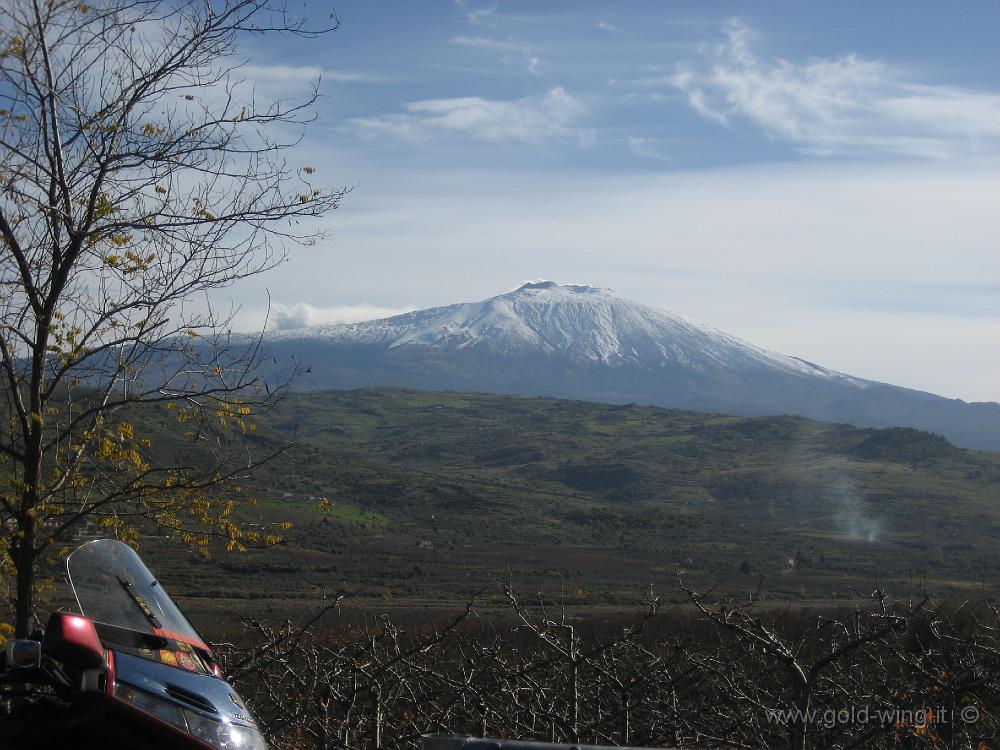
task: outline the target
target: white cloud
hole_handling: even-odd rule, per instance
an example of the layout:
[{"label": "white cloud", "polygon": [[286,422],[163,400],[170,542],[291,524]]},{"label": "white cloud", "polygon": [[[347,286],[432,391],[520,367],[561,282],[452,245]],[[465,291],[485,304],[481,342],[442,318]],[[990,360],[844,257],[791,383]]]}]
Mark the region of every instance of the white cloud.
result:
[{"label": "white cloud", "polygon": [[301,302],[289,305],[278,303],[272,305],[268,322],[268,330],[278,331],[344,323],[353,323],[389,317],[411,311],[413,307],[395,308],[382,307],[368,304],[345,305],[320,307]]},{"label": "white cloud", "polygon": [[491,142],[508,141],[536,143],[551,139],[572,140],[585,144],[592,140],[592,133],[575,125],[588,111],[581,101],[560,87],[555,87],[542,96],[532,96],[511,100],[495,100],[478,97],[467,97],[416,101],[405,105],[405,113],[354,119],[353,123],[364,137],[384,136],[411,141],[426,140],[442,134],[460,134]]},{"label": "white cloud", "polygon": [[270,82],[309,82],[317,80],[325,72],[322,67],[313,65],[305,66],[291,66],[282,64],[274,65],[245,64],[239,68],[239,74],[249,81],[260,80]]},{"label": "white cloud", "polygon": [[633,154],[642,158],[649,159],[656,161],[666,162],[670,160],[658,147],[656,141],[647,137],[628,137],[628,148]]},{"label": "white cloud", "polygon": [[311,85],[321,79],[339,82],[375,83],[387,83],[391,80],[381,75],[364,72],[325,68],[318,66],[260,65],[248,64],[240,67],[237,74],[248,83],[272,86],[296,86]]},{"label": "white cloud", "polygon": [[352,71],[333,69],[325,69],[322,74],[324,80],[330,80],[338,82],[361,83],[390,83],[395,82],[393,78],[384,75],[357,71]]},{"label": "white cloud", "polygon": [[596,23],[597,28],[606,31],[610,33],[619,34],[623,33],[621,29],[609,23],[602,19],[598,19]]},{"label": "white cloud", "polygon": [[520,51],[524,49],[524,45],[508,40],[500,40],[488,37],[473,37],[461,35],[448,40],[453,44],[466,47],[491,50],[506,51]]},{"label": "white cloud", "polygon": [[466,19],[471,25],[478,26],[486,26],[491,25],[491,21],[499,7],[495,5],[488,8],[470,8],[464,0],[455,0],[455,6],[458,11],[464,15]]},{"label": "white cloud", "polygon": [[449,41],[453,44],[469,48],[496,51],[506,53],[500,59],[505,65],[522,65],[531,74],[537,74],[540,64],[540,58],[534,54],[528,46],[512,40],[501,40],[489,37],[473,37],[460,35],[453,38]]},{"label": "white cloud", "polygon": [[855,54],[801,61],[761,57],[756,51],[759,42],[755,33],[739,20],[729,20],[724,26],[724,42],[703,48],[703,60],[681,64],[668,82],[687,95],[690,106],[705,118],[730,126],[738,117],[756,124],[770,137],[789,141],[802,152],[825,155],[879,152],[933,158],[943,158],[968,152],[995,152],[1000,150],[1000,94],[920,83],[886,62],[867,59]]}]

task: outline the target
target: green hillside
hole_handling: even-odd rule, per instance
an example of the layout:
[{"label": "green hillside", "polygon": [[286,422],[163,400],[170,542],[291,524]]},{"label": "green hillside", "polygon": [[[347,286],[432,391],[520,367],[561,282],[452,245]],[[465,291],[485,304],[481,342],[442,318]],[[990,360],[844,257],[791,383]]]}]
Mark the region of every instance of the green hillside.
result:
[{"label": "green hillside", "polygon": [[[651,585],[669,594],[678,568],[702,583],[735,590],[760,586],[773,597],[821,600],[846,594],[848,587],[948,593],[994,591],[997,540],[1000,536],[1000,456],[956,449],[941,437],[913,430],[876,430],[818,423],[795,417],[743,418],[559,400],[384,390],[290,394],[278,410],[259,420],[255,440],[267,444],[295,443],[282,458],[257,470],[244,484],[259,500],[247,518],[261,524],[288,519],[296,524],[285,545],[268,551],[221,555],[203,563],[153,540],[146,548],[177,592],[197,596],[194,608],[231,607],[230,599],[256,599],[258,608],[279,613],[343,586],[359,596],[399,605],[451,604],[509,572],[521,590],[559,592],[569,604],[614,605],[633,601]],[[328,513],[319,508],[323,496],[333,504]]]}]

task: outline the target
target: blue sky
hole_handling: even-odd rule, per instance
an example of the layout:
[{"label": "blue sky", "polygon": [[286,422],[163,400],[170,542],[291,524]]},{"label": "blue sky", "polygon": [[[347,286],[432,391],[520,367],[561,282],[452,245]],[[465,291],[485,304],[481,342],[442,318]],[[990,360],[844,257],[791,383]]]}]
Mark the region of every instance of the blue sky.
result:
[{"label": "blue sky", "polygon": [[[485,298],[538,278],[608,287],[630,298],[706,322],[757,344],[857,375],[971,400],[1000,400],[1000,93],[1000,5],[995,3],[843,2],[698,3],[694,2],[383,2],[344,0],[333,4],[343,23],[336,33],[315,41],[248,38],[242,49],[246,77],[262,95],[294,96],[320,77],[322,98],[296,158],[317,168],[328,183],[355,188],[323,226],[330,235],[316,247],[297,250],[280,270],[232,290],[248,328],[262,321],[266,288],[273,303],[271,325],[288,326],[370,318],[401,310]],[[312,2],[304,8],[314,18],[328,17],[330,5]]]}]

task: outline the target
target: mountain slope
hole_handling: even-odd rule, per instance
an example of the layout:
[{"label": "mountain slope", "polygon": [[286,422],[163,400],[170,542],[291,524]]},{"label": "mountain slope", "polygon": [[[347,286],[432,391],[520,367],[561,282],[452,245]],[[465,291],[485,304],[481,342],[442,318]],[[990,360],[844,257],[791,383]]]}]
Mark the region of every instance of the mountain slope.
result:
[{"label": "mountain slope", "polygon": [[421,310],[381,320],[269,334],[267,344],[277,362],[302,362],[309,370],[296,386],[304,390],[381,385],[551,396],[617,403],[631,402],[740,415],[792,414],[871,427],[908,426],[941,433],[960,446],[1000,451],[1000,404],[972,404],[850,376],[799,359],[759,348],[720,331],[629,300],[605,289],[540,282],[479,302]]}]

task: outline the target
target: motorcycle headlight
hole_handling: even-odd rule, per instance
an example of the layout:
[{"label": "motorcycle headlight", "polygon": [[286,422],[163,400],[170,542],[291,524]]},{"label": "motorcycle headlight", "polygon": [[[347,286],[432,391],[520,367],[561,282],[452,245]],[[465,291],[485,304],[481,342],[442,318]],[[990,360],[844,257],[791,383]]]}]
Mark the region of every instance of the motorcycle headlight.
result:
[{"label": "motorcycle headlight", "polygon": [[185,711],[188,723],[188,729],[189,733],[221,750],[268,750],[262,736],[252,727],[216,721],[190,712]]},{"label": "motorcycle headlight", "polygon": [[265,740],[255,727],[234,724],[223,721],[211,719],[182,708],[171,702],[148,692],[116,682],[114,693],[115,697],[146,713],[166,722],[220,750],[269,750]]},{"label": "motorcycle headlight", "polygon": [[188,728],[185,716],[185,711],[174,703],[167,701],[145,691],[136,689],[121,683],[115,683],[114,696],[145,713],[152,715],[186,732]]}]

